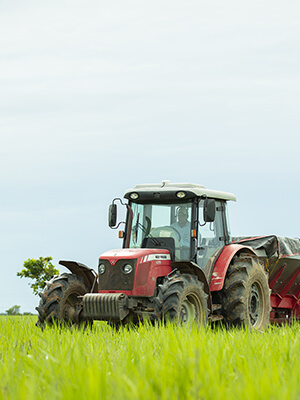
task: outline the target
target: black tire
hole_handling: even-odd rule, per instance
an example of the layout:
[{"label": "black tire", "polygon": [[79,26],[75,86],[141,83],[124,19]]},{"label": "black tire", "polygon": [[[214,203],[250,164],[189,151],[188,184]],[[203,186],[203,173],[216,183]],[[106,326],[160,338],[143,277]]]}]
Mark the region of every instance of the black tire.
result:
[{"label": "black tire", "polygon": [[82,300],[79,296],[82,296],[90,290],[85,284],[82,278],[72,274],[64,273],[60,275],[53,277],[46,285],[43,291],[38,294],[41,298],[39,305],[36,309],[39,315],[37,325],[42,327],[46,324],[51,325],[55,324],[60,326],[65,325],[71,326],[76,325],[74,326],[88,325],[87,321],[82,321],[80,304]]},{"label": "black tire", "polygon": [[156,303],[158,304],[159,314],[162,320],[180,324],[188,324],[195,322],[199,325],[203,325],[206,323],[208,315],[207,302],[207,295],[204,291],[204,284],[198,280],[196,276],[187,274],[181,274],[178,273],[166,278],[163,284],[158,285],[158,294],[156,298]]},{"label": "black tire", "polygon": [[240,326],[245,326],[255,330],[263,330],[268,326],[270,319],[270,291],[267,276],[259,262],[252,258],[236,259],[234,263],[229,266],[224,285],[222,296],[223,314],[224,320],[227,325]]}]

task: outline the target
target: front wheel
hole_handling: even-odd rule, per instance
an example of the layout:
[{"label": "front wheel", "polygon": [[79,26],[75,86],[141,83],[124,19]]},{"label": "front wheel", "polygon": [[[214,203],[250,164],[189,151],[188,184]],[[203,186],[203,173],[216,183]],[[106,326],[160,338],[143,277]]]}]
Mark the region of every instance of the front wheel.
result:
[{"label": "front wheel", "polygon": [[177,274],[166,278],[163,284],[158,286],[158,294],[156,299],[159,306],[160,315],[162,320],[168,321],[180,324],[189,324],[194,322],[199,325],[203,325],[207,320],[208,313],[207,304],[207,296],[204,291],[203,283],[198,280],[196,276],[187,274]]},{"label": "front wheel", "polygon": [[36,309],[39,315],[37,326],[44,326],[45,324],[52,325],[54,324],[61,325],[65,324],[69,326],[74,326],[87,325],[88,322],[82,320],[81,305],[81,297],[89,291],[89,289],[85,284],[82,278],[72,274],[65,273],[54,277],[48,282],[47,282],[43,292],[39,293],[41,299],[39,305]]},{"label": "front wheel", "polygon": [[266,274],[258,261],[252,258],[242,258],[236,260],[228,269],[224,285],[223,294],[223,313],[225,321],[228,325],[243,326],[247,326],[252,329],[256,330],[260,330],[264,329],[268,326],[270,318],[270,291]]}]

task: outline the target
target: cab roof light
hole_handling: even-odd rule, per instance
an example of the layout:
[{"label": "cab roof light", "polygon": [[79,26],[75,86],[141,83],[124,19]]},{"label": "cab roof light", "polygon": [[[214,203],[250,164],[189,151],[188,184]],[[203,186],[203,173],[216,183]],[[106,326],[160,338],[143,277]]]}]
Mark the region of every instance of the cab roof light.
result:
[{"label": "cab roof light", "polygon": [[176,193],[176,195],[178,198],[182,198],[181,199],[186,197],[186,192],[182,191],[180,191]]},{"label": "cab roof light", "polygon": [[130,194],[130,198],[133,200],[137,200],[139,198],[139,194],[135,192],[134,192]]}]

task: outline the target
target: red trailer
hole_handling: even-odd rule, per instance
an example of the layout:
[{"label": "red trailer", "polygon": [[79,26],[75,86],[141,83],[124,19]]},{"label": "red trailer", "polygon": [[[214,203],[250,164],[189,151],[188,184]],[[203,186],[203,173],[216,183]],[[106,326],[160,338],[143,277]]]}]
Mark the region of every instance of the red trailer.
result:
[{"label": "red trailer", "polygon": [[300,318],[300,239],[296,238],[279,237],[273,235],[271,236],[246,237],[234,238],[238,243],[249,246],[253,248],[265,269],[268,275],[268,279],[271,295],[270,299],[272,308],[269,320],[273,323],[280,323],[289,321]]},{"label": "red trailer", "polygon": [[[102,320],[114,325],[137,322],[146,318],[152,321],[160,320],[181,323],[195,322],[201,324],[211,321],[223,321],[226,325],[247,326],[252,329],[263,329],[271,322],[290,321],[299,317],[299,302],[300,240],[269,236],[249,238],[232,238],[227,210],[227,202],[237,200],[233,194],[207,189],[203,186],[192,184],[174,184],[164,180],[161,184],[139,185],[124,192],[125,205],[121,199],[114,199],[109,209],[109,226],[116,230],[123,222],[125,229],[118,234],[123,240],[122,249],[108,251],[100,256],[97,274],[93,269],[74,261],[59,261],[72,273],[64,273],[51,279],[40,294],[41,300],[37,309],[39,313],[39,325],[56,323],[85,324],[95,320]],[[126,221],[117,222],[117,201],[127,208]]]}]

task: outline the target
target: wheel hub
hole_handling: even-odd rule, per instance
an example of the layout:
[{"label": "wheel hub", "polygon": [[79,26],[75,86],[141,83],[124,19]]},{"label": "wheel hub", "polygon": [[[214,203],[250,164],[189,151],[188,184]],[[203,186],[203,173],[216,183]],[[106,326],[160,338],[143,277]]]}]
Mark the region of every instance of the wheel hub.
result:
[{"label": "wheel hub", "polygon": [[186,298],[183,302],[181,307],[180,318],[180,323],[188,323],[194,320],[195,320],[195,306]]},{"label": "wheel hub", "polygon": [[179,322],[182,324],[188,324],[194,322],[198,323],[201,319],[202,321],[204,311],[197,295],[193,293],[191,293],[186,296],[181,305],[180,313],[179,318]]},{"label": "wheel hub", "polygon": [[259,323],[260,320],[262,315],[262,306],[263,308],[262,299],[262,292],[260,287],[258,283],[256,282],[252,284],[249,297],[249,314],[251,325],[254,326]]},{"label": "wheel hub", "polygon": [[66,321],[71,321],[75,322],[78,317],[77,313],[78,314],[80,310],[78,306],[80,302],[79,301],[78,299],[79,293],[71,293],[67,298],[65,301],[65,304],[63,308],[63,319]]}]

